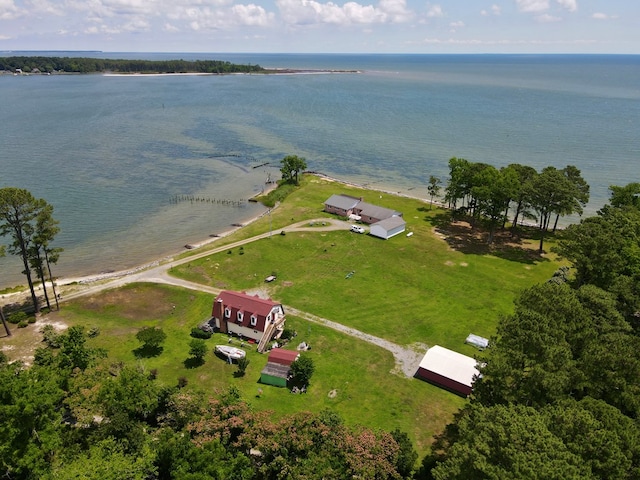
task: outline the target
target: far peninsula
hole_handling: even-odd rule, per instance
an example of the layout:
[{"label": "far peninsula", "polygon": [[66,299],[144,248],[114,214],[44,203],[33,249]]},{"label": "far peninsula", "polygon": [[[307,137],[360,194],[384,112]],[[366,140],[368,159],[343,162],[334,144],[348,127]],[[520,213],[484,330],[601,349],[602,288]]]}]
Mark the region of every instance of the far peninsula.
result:
[{"label": "far peninsula", "polygon": [[81,57],[17,56],[10,57],[0,57],[0,73],[16,75],[90,74],[162,74],[169,75],[188,74],[211,75],[238,74],[285,74],[308,73],[358,73],[358,70],[326,70],[277,68],[267,69],[259,65],[245,64],[235,64],[227,61],[215,60],[200,60],[190,61],[179,59],[172,60],[112,59]]}]

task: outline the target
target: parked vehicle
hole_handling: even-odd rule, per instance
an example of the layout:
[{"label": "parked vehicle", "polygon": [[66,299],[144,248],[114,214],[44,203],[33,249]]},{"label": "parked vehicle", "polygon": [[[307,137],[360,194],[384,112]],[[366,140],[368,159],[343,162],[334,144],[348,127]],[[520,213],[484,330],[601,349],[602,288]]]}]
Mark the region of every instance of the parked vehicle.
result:
[{"label": "parked vehicle", "polygon": [[362,234],[366,233],[364,227],[357,225],[352,225],[351,227],[351,231],[354,232]]}]

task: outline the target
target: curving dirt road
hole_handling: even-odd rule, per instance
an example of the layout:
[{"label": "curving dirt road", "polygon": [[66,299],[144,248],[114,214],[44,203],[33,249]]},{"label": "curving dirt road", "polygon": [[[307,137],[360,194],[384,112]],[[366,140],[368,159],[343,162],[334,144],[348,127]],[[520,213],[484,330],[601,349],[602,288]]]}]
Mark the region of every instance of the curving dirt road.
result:
[{"label": "curving dirt road", "polygon": [[[173,277],[167,273],[170,269],[188,262],[272,236],[273,232],[267,232],[262,234],[216,248],[207,250],[181,259],[152,264],[133,271],[123,272],[78,280],[61,281],[64,301],[137,282],[161,283],[209,293],[216,295],[222,290]],[[324,318],[302,311],[290,306],[284,305],[285,311],[309,321],[341,332],[380,347],[392,353],[394,357],[396,365],[392,373],[413,377],[423,356],[427,349],[426,345],[417,343],[408,347],[399,345],[389,341]],[[348,230],[352,227],[349,222],[333,219],[322,218],[295,223],[282,229],[286,232],[307,231],[318,232],[336,230]]]}]

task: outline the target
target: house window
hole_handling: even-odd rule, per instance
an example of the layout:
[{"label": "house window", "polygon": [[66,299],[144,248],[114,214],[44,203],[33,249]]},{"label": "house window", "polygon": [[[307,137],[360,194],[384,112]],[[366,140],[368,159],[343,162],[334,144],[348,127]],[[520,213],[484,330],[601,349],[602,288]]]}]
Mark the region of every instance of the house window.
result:
[{"label": "house window", "polygon": [[225,308],[224,313],[225,318],[230,318],[231,316],[231,312],[230,308]]},{"label": "house window", "polygon": [[257,322],[257,318],[256,315],[251,315],[251,320],[250,322],[251,326],[256,326]]},{"label": "house window", "polygon": [[242,322],[243,320],[243,313],[239,311],[237,313],[237,320],[238,322]]}]

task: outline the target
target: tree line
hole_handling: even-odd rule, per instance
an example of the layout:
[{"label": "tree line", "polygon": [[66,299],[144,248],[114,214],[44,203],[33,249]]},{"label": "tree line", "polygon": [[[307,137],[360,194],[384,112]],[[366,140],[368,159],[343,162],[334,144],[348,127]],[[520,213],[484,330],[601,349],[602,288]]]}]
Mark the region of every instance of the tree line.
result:
[{"label": "tree line", "polygon": [[[522,220],[535,220],[538,224],[540,232],[539,251],[543,250],[544,235],[549,231],[552,220],[554,232],[561,216],[583,213],[583,209],[589,201],[589,186],[582,177],[579,169],[571,165],[561,169],[552,166],[546,167],[540,172],[529,166],[514,163],[500,169],[485,163],[471,162],[465,159],[453,157],[449,161],[449,179],[445,189],[444,200],[454,214],[465,214],[470,217],[473,225],[481,219],[486,222],[489,233],[488,242],[492,243],[496,230],[500,225],[503,229],[509,220],[509,214],[512,210],[511,227],[514,233]],[[432,200],[439,191],[439,178],[431,176],[429,183],[428,190]]]},{"label": "tree line", "polygon": [[571,269],[562,268],[547,282],[524,290],[516,301],[514,313],[500,320],[496,335],[479,358],[481,375],[476,379],[470,403],[457,414],[455,419],[437,439],[430,454],[425,458],[418,479],[475,479],[498,478],[541,479],[640,479],[640,291],[640,183],[633,183],[623,187],[612,186],[610,200],[595,216],[586,218],[560,232],[556,252],[570,263]]},{"label": "tree line", "polygon": [[258,65],[248,64],[244,65],[218,60],[197,60],[193,61],[179,60],[153,60],[105,59],[82,57],[58,57],[36,56],[14,56],[0,58],[0,70],[10,71],[14,72],[19,69],[26,73],[30,73],[35,70],[45,73],[92,73],[107,72],[130,73],[201,73],[216,74],[264,72],[263,68]]}]

